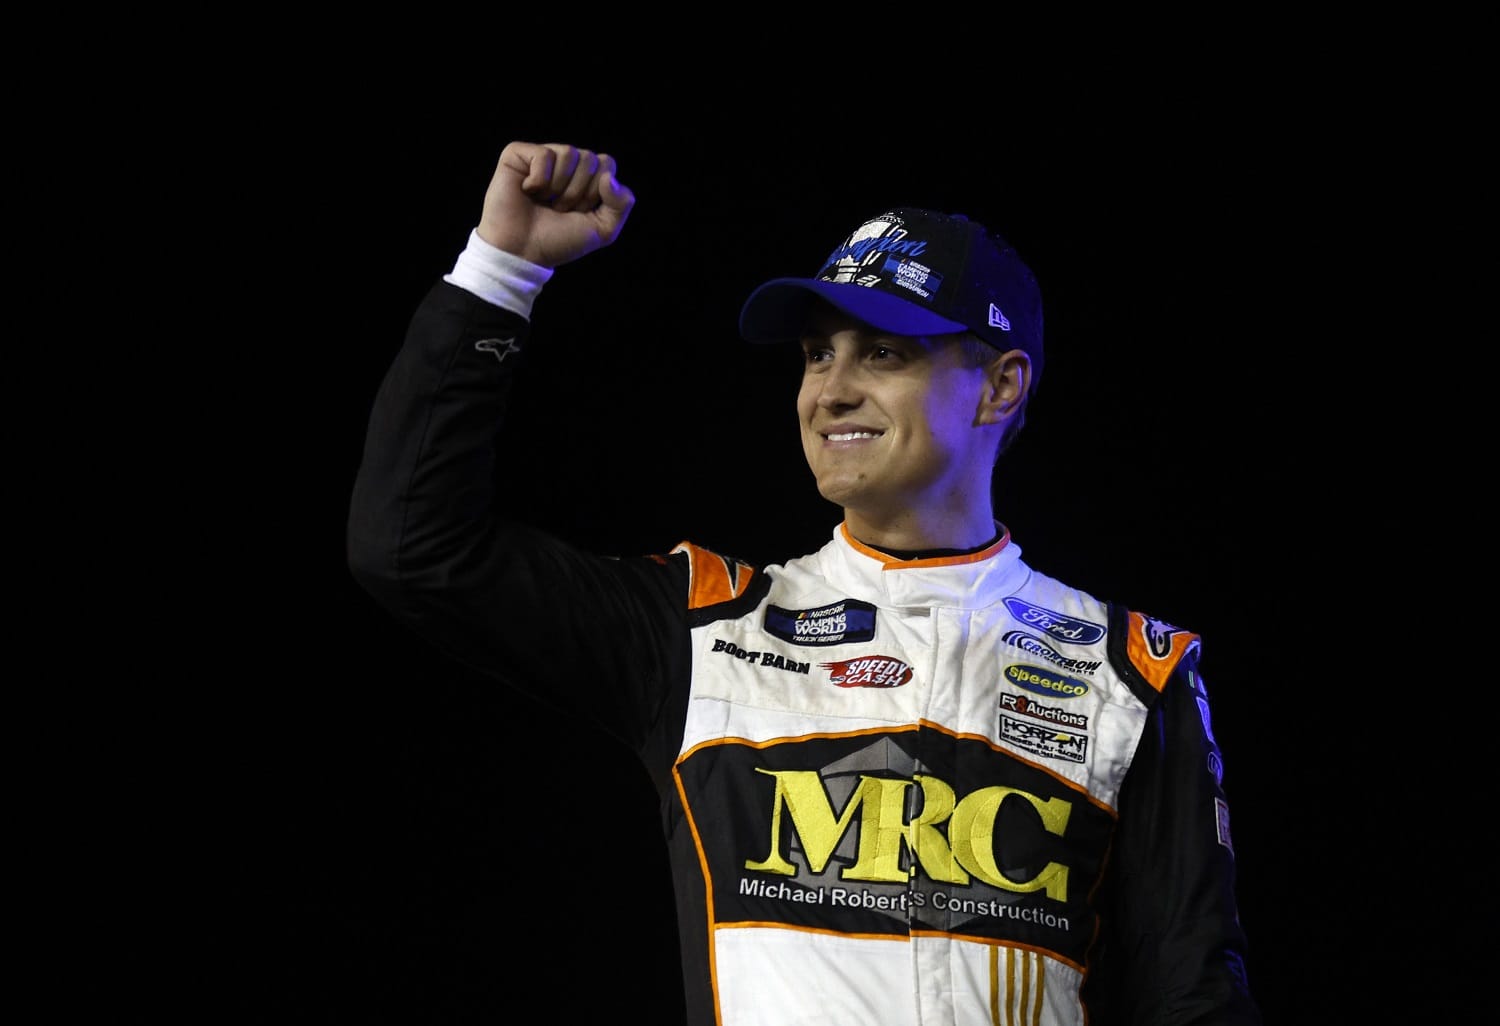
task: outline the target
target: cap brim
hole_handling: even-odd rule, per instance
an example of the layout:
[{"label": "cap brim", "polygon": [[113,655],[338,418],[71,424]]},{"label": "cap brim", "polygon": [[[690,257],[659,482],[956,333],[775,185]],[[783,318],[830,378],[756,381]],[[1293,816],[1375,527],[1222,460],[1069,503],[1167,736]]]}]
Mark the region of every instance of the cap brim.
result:
[{"label": "cap brim", "polygon": [[777,278],[764,283],[751,293],[741,310],[739,321],[740,334],[747,342],[764,343],[795,341],[800,338],[816,298],[820,297],[841,311],[879,330],[895,335],[925,336],[967,331],[967,325],[939,316],[910,301],[861,285],[804,278]]}]

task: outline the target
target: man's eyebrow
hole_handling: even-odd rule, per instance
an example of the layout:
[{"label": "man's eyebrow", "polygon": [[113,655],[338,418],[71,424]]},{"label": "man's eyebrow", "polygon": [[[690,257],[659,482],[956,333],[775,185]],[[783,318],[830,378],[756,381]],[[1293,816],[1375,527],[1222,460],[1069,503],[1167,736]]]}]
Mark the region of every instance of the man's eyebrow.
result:
[{"label": "man's eyebrow", "polygon": [[[844,322],[840,321],[835,324],[831,331],[822,328],[815,322],[810,322],[804,325],[800,337],[805,339],[810,338],[821,340],[831,339],[834,333],[846,330],[850,327]],[[879,330],[853,327],[853,333],[856,340],[862,342],[891,337],[888,333]]]}]

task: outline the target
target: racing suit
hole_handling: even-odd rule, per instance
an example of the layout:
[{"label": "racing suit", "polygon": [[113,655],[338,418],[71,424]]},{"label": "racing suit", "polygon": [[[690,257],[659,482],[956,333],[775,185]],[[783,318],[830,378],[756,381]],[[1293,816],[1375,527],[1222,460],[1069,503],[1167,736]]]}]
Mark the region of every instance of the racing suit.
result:
[{"label": "racing suit", "polygon": [[1195,634],[1082,592],[1029,568],[1003,526],[991,546],[967,554],[902,560],[859,543],[841,524],[818,552],[761,567],[684,542],[668,553],[626,558],[593,555],[496,513],[496,436],[531,327],[526,315],[488,302],[448,279],[433,284],[377,394],[349,511],[348,558],[356,579],[387,611],[451,656],[543,701],[560,717],[598,725],[638,754],[657,790],[673,879],[689,1022],[742,1026],[913,1024],[1260,1023],[1243,971],[1228,817]]}]

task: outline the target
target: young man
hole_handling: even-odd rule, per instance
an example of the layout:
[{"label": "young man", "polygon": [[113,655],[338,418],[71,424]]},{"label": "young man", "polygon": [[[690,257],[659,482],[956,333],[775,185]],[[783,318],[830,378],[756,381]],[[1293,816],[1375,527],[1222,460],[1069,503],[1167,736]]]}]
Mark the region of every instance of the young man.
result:
[{"label": "young man", "polygon": [[555,710],[554,731],[582,721],[602,727],[639,755],[658,790],[675,885],[686,1007],[693,1024],[1259,1023],[1243,971],[1226,803],[1194,634],[1087,594],[1028,567],[992,509],[990,478],[998,455],[1020,427],[1042,365],[1041,302],[1035,279],[1009,246],[965,218],[903,208],[870,218],[836,246],[814,278],[772,280],[753,292],[741,313],[741,332],[750,342],[801,342],[806,364],[796,405],[805,453],[822,495],[843,507],[844,521],[817,553],[759,568],[685,542],[666,555],[621,559],[590,554],[494,513],[495,435],[529,338],[532,303],[555,269],[615,241],[636,202],[608,156],[569,146],[514,142],[503,150],[468,247],[420,306],[375,402],[349,515],[349,563],[358,580],[388,611],[447,653],[534,696]]}]

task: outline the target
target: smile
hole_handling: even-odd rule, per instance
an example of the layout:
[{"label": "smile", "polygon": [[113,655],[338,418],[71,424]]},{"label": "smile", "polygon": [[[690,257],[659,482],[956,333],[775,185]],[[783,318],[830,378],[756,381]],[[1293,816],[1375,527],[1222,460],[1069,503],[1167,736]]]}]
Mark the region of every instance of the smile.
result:
[{"label": "smile", "polygon": [[875,432],[846,432],[848,433],[824,434],[825,439],[836,442],[860,439],[870,439],[879,437],[879,433]]}]

